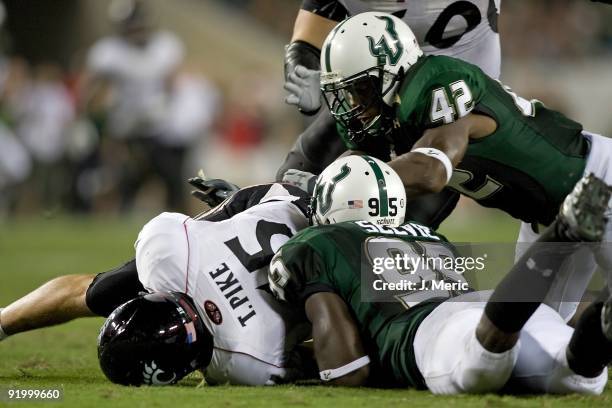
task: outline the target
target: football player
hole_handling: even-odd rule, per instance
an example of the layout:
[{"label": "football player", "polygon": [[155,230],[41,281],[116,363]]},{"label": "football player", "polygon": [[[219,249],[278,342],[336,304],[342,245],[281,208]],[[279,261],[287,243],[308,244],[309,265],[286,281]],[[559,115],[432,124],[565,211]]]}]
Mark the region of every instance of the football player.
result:
[{"label": "football player", "polygon": [[[560,204],[583,174],[591,172],[611,185],[612,179],[608,157],[612,148],[612,140],[583,130],[582,125],[546,107],[538,100],[525,100],[474,65],[451,57],[424,55],[409,27],[401,20],[389,14],[370,12],[351,17],[337,26],[326,39],[321,58],[323,68],[321,83],[325,98],[347,147],[353,150],[371,152],[387,162],[394,155],[389,165],[400,175],[409,199],[437,192],[448,187],[475,200],[483,206],[498,208],[523,221],[518,242],[531,242],[537,238],[529,224],[549,225],[557,214]],[[561,289],[573,292],[565,300],[579,300],[595,268],[585,268],[580,277],[572,277],[572,283]],[[600,256],[599,261],[612,265],[609,259]],[[566,314],[571,315],[575,306],[570,306]]]},{"label": "football player", "polygon": [[[291,169],[318,174],[347,149],[336,136],[335,124],[327,109],[320,110],[321,100],[319,78],[320,68],[320,55],[324,39],[337,23],[350,16],[367,11],[387,12],[405,21],[414,31],[426,54],[453,56],[477,65],[494,78],[499,78],[501,59],[500,44],[497,23],[501,0],[474,0],[457,2],[448,0],[424,1],[304,0],[296,18],[292,37],[285,53],[285,89],[289,92],[286,102],[297,106],[302,113],[309,115],[318,114],[298,138],[277,173],[276,179],[299,184],[302,174]],[[409,209],[413,218],[436,228],[450,213],[457,203],[459,196],[446,188],[442,193],[422,198],[409,204]]]},{"label": "football player", "polygon": [[84,109],[92,110],[92,116],[101,115],[94,110],[104,108],[104,130],[117,145],[126,145],[125,154],[128,158],[120,163],[122,170],[118,184],[121,196],[121,210],[131,210],[137,192],[150,175],[155,175],[163,182],[167,207],[176,210],[184,209],[183,172],[186,150],[183,140],[173,139],[169,129],[173,129],[172,103],[176,90],[176,76],[184,60],[184,44],[173,32],[155,27],[155,22],[147,3],[140,0],[115,0],[109,3],[109,17],[115,32],[96,41],[88,51],[81,101]]},{"label": "football player", "polygon": [[[161,384],[175,382],[196,368],[205,368],[206,382],[252,385],[271,384],[293,380],[305,375],[304,361],[293,347],[309,336],[309,326],[302,317],[280,307],[279,303],[267,291],[267,269],[274,252],[295,233],[307,226],[306,210],[309,197],[296,187],[279,184],[263,184],[242,189],[198,220],[178,213],[164,213],[147,223],[140,233],[135,245],[136,258],[115,270],[97,275],[70,275],[57,278],[0,311],[0,337],[63,322],[78,317],[97,315],[110,316],[100,336],[100,361],[106,375],[114,382],[125,384]],[[138,296],[142,291],[154,292],[154,295]],[[118,306],[134,298],[113,313]]]},{"label": "football player", "polygon": [[458,2],[449,0],[424,1],[373,1],[351,0],[304,0],[296,18],[291,43],[286,47],[285,62],[286,89],[290,92],[285,102],[298,106],[301,111],[307,114],[315,114],[321,106],[319,87],[319,59],[324,40],[337,23],[350,16],[369,11],[389,13],[401,19],[411,27],[426,54],[453,56],[477,65],[494,78],[499,78],[501,55],[497,21],[501,0],[475,0]]},{"label": "football player", "polygon": [[[437,394],[496,392],[508,385],[518,391],[534,393],[570,393],[601,394],[607,380],[606,366],[612,358],[612,328],[608,322],[612,315],[612,299],[598,301],[582,318],[574,332],[554,310],[539,301],[552,280],[535,277],[532,264],[547,261],[536,247],[506,275],[525,283],[525,275],[534,275],[529,281],[538,288],[527,301],[520,298],[517,286],[503,282],[492,294],[493,303],[486,303],[487,293],[469,292],[466,280],[452,268],[430,267],[419,266],[406,270],[393,265],[375,273],[376,258],[392,259],[397,256],[453,259],[454,251],[444,238],[425,226],[404,221],[405,189],[399,176],[386,164],[368,156],[351,156],[334,161],[318,178],[311,210],[313,227],[303,230],[286,243],[273,258],[269,273],[270,287],[278,297],[303,310],[312,324],[315,355],[322,380],[343,379],[345,385],[377,384],[388,386],[426,388]],[[579,239],[597,240],[603,233],[605,220],[603,213],[611,192],[601,181],[590,177],[581,183],[546,240]],[[368,290],[376,278],[391,284],[409,280],[417,284],[417,288],[391,292],[387,298],[368,299]],[[554,254],[555,267],[571,252]]]}]

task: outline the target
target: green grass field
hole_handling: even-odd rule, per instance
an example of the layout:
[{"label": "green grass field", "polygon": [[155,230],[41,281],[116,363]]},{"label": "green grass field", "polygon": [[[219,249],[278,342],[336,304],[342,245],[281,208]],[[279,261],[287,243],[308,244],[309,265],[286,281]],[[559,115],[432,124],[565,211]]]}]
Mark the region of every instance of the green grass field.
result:
[{"label": "green grass field", "polygon": [[[318,386],[243,387],[196,387],[200,381],[197,376],[191,376],[175,387],[157,388],[127,388],[110,384],[98,368],[96,354],[96,337],[103,319],[91,318],[35,332],[18,335],[0,343],[0,389],[12,388],[63,388],[64,395],[61,405],[80,407],[111,405],[115,408],[124,407],[155,407],[168,406],[179,407],[191,405],[236,407],[310,406],[361,407],[393,406],[428,407],[436,406],[453,407],[509,407],[540,406],[545,407],[612,406],[612,384],[602,397],[567,396],[563,397],[459,396],[451,397],[434,396],[426,392],[402,390],[347,389]],[[94,273],[108,269],[133,256],[132,244],[144,220],[90,220],[68,219],[48,220],[40,218],[0,223],[0,305],[5,305],[49,279],[58,275],[71,273]],[[478,217],[478,228],[474,227],[473,218],[468,222],[460,213],[442,228],[448,238],[464,241],[514,241],[518,225],[505,217],[499,217],[487,213]],[[12,402],[7,404],[0,397],[0,406],[41,406],[41,403]]]}]

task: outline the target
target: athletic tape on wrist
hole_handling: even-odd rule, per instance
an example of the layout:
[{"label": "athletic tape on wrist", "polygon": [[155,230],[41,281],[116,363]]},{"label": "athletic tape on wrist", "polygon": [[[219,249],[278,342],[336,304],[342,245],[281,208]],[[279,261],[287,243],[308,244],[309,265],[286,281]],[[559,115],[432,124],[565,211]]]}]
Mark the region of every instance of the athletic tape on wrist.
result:
[{"label": "athletic tape on wrist", "polygon": [[[0,321],[0,341],[1,341],[8,337],[8,336],[4,331],[1,325],[1,319]],[[0,308],[0,315],[2,312],[3,308]]]},{"label": "athletic tape on wrist", "polygon": [[440,150],[433,148],[426,148],[417,148],[412,150],[411,152],[417,152],[439,160],[444,166],[446,170],[447,178],[447,183],[451,179],[453,171],[453,167],[451,162],[449,158],[445,153]]},{"label": "athletic tape on wrist", "polygon": [[370,363],[370,358],[366,355],[343,366],[333,369],[324,370],[320,372],[320,380],[327,382],[346,375],[357,370],[362,367]]}]

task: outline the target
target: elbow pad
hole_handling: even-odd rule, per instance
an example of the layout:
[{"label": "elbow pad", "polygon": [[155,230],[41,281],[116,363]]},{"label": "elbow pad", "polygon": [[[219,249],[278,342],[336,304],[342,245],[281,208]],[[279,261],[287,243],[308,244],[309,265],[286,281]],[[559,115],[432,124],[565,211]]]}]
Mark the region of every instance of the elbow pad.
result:
[{"label": "elbow pad", "polygon": [[320,50],[316,47],[306,42],[299,40],[295,40],[285,47],[284,73],[286,80],[289,73],[293,72],[293,71],[298,64],[312,70],[320,70]]}]

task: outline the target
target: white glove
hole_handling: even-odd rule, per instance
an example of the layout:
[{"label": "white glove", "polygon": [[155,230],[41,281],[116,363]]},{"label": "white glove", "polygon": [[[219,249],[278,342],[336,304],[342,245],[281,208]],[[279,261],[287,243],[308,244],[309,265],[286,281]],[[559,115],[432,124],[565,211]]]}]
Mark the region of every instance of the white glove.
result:
[{"label": "white glove", "polygon": [[297,65],[294,70],[287,76],[287,80],[284,85],[284,89],[290,93],[285,99],[286,104],[295,105],[304,113],[309,114],[315,114],[321,107],[320,78],[320,71],[315,70],[311,70],[301,65]]},{"label": "white glove", "polygon": [[309,194],[313,193],[317,177],[315,174],[308,172],[295,169],[289,169],[284,173],[283,177],[282,182],[290,184],[296,186],[304,191]]}]

